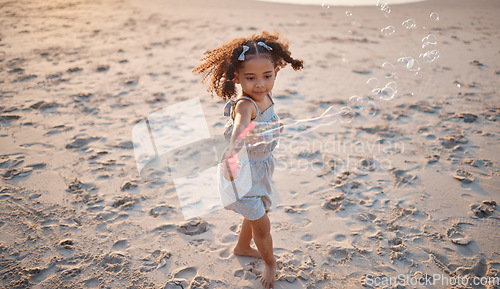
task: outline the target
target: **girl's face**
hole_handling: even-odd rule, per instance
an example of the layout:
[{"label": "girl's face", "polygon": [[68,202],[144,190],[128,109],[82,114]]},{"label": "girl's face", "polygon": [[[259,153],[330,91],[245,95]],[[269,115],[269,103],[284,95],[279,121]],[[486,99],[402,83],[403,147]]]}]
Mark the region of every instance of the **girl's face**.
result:
[{"label": "girl's face", "polygon": [[240,84],[244,95],[248,96],[257,101],[263,100],[268,93],[272,90],[276,78],[277,72],[272,61],[268,57],[258,55],[256,56],[250,56],[248,60],[245,60],[241,67],[235,75],[235,83]]}]

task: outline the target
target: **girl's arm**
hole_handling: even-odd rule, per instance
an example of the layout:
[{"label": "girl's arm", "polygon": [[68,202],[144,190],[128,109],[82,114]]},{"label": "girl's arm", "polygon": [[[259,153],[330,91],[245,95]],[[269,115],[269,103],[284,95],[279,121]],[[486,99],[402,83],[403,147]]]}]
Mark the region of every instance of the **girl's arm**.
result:
[{"label": "girl's arm", "polygon": [[236,178],[238,174],[237,170],[242,166],[236,156],[237,152],[244,146],[244,142],[238,141],[238,136],[251,124],[252,115],[256,115],[256,111],[253,105],[250,101],[241,101],[237,103],[235,110],[235,116],[233,126],[233,130],[230,141],[229,148],[225,153],[223,159],[225,160],[221,166],[221,170],[222,174],[227,181],[232,181]]},{"label": "girl's arm", "polygon": [[238,152],[243,145],[244,144],[237,144],[236,142],[238,137],[250,124],[252,119],[256,116],[256,111],[255,107],[252,102],[246,100],[242,100],[237,103],[235,109],[235,116],[233,126],[233,130],[232,135],[230,141],[229,148],[233,148],[236,143],[237,147],[235,148]]}]

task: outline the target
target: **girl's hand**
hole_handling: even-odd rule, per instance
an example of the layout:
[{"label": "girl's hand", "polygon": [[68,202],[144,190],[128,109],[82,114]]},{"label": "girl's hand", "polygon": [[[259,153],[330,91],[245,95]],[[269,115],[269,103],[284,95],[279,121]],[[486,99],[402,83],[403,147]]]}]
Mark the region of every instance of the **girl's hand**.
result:
[{"label": "girl's hand", "polygon": [[232,152],[230,151],[226,151],[223,158],[223,162],[221,164],[221,172],[223,176],[226,180],[231,181],[235,180],[238,176],[238,170],[241,169],[241,164],[238,158],[238,154],[232,154]]}]

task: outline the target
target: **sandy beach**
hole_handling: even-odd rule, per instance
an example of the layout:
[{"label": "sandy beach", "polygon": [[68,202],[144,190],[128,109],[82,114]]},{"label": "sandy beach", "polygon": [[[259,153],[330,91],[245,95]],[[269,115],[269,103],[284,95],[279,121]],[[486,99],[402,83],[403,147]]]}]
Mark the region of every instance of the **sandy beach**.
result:
[{"label": "sandy beach", "polygon": [[[254,1],[148,0],[82,1],[78,0],[30,1],[21,0],[0,2],[0,249],[0,288],[258,288],[264,262],[260,259],[233,255],[242,217],[224,208],[186,221],[172,176],[163,172],[143,177],[137,168],[132,131],[148,115],[181,102],[199,98],[211,137],[222,136],[225,122],[223,101],[210,96],[198,75],[191,72],[205,52],[233,39],[266,30],[277,31],[288,40],[294,57],[304,60],[304,70],[295,73],[289,66],[280,71],[273,91],[277,113],[285,123],[316,117],[329,108],[356,107],[352,121],[306,122],[286,128],[274,153],[277,164],[273,182],[280,196],[270,214],[275,255],[278,263],[276,288],[500,288],[500,48],[500,1],[434,0],[410,4],[349,7],[294,5]],[[197,163],[196,152],[179,152],[174,157]],[[356,100],[371,99],[370,106],[357,107]],[[200,194],[218,194],[208,190]]]}]

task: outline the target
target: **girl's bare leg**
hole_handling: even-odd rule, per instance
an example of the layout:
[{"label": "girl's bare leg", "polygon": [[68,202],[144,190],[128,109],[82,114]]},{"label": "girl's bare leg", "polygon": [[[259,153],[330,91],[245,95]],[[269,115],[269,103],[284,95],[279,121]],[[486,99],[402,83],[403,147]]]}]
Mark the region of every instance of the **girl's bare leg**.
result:
[{"label": "girl's bare leg", "polygon": [[244,218],[242,222],[237,244],[232,252],[236,255],[245,256],[249,256],[262,259],[261,255],[257,249],[251,247],[250,245],[253,235],[251,226],[250,221]]},{"label": "girl's bare leg", "polygon": [[262,275],[261,280],[261,285],[266,289],[274,288],[275,281],[276,277],[275,278],[277,264],[273,252],[273,246],[272,237],[270,231],[271,226],[269,218],[267,212],[263,217],[257,220],[253,221],[249,221],[251,225],[253,234],[254,241],[261,255],[265,262],[265,270]]}]

